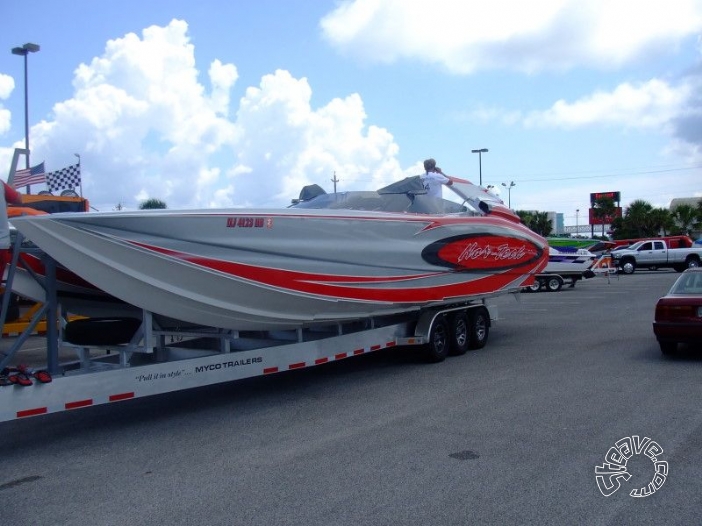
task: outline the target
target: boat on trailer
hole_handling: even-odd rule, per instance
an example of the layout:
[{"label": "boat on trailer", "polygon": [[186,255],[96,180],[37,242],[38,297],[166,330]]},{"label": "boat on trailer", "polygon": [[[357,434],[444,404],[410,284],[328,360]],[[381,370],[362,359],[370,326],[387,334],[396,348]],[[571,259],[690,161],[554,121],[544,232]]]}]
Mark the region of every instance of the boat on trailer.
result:
[{"label": "boat on trailer", "polygon": [[559,291],[568,279],[570,282],[570,287],[574,287],[577,281],[590,278],[596,276],[594,269],[604,256],[599,256],[585,248],[574,248],[563,246],[555,247],[549,246],[548,255],[548,263],[543,272],[536,276],[536,280],[531,286],[526,288],[527,291],[534,292],[545,289],[551,292]]},{"label": "boat on trailer", "polygon": [[[46,285],[46,304],[0,361],[0,367],[10,366],[40,315],[57,320],[60,302],[65,310],[95,308],[90,302],[75,300],[77,294],[109,295],[140,312],[123,334],[105,334],[113,324],[127,323],[125,319],[84,319],[47,327],[47,357],[45,369],[24,387],[0,386],[0,421],[12,420],[316,366],[393,347],[423,346],[430,362],[484,347],[498,310],[487,302],[493,296],[518,291],[546,267],[548,252],[545,240],[527,229],[511,211],[484,190],[454,177],[451,187],[458,192],[458,203],[426,196],[414,177],[376,192],[332,194],[305,191],[293,208],[277,210],[57,214],[18,219],[17,229],[38,246],[40,263],[27,272]],[[13,268],[18,264],[22,241],[19,235],[14,244]],[[18,374],[30,374],[25,367]]]}]

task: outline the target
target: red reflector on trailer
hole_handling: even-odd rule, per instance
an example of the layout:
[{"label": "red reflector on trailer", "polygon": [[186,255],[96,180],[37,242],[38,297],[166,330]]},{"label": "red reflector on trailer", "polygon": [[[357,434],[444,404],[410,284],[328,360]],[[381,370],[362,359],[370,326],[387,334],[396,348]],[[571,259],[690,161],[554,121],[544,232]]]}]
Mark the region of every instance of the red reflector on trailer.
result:
[{"label": "red reflector on trailer", "polygon": [[91,399],[85,399],[87,400],[83,400],[72,402],[66,403],[65,405],[65,409],[67,410],[80,408],[89,406],[93,405],[93,400]]},{"label": "red reflector on trailer", "polygon": [[123,393],[109,396],[109,400],[110,402],[121,401],[129,399],[134,398],[135,395],[134,392],[130,392],[126,393]]},{"label": "red reflector on trailer", "polygon": [[20,418],[40,415],[48,413],[48,408],[42,407],[43,408],[38,408],[21,411],[17,411],[17,418]]}]

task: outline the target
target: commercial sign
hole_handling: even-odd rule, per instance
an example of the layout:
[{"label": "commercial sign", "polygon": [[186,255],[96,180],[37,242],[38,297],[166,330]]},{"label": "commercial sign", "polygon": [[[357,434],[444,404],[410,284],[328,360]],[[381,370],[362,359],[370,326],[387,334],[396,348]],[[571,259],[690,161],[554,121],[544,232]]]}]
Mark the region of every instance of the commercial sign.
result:
[{"label": "commercial sign", "polygon": [[615,203],[619,203],[621,201],[620,196],[620,191],[614,192],[606,192],[590,193],[590,201],[592,206],[599,199],[607,198],[612,199]]},{"label": "commercial sign", "polygon": [[618,217],[622,217],[622,207],[616,207],[612,216],[606,216],[601,218],[596,216],[596,210],[598,209],[592,208],[589,209],[589,225],[611,225],[614,218]]}]

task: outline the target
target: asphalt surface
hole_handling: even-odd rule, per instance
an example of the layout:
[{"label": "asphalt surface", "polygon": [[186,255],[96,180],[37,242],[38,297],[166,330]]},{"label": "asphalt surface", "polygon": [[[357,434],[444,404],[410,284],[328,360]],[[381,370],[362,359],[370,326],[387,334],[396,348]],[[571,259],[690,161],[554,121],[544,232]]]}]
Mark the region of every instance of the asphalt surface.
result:
[{"label": "asphalt surface", "polygon": [[[519,303],[511,297],[499,298],[500,320],[493,327],[486,348],[433,365],[425,364],[416,350],[394,349],[308,369],[188,391],[0,424],[0,523],[11,525],[326,525],[585,524],[591,525],[699,524],[702,475],[702,349],[684,349],[674,358],[663,357],[651,329],[655,299],[664,294],[679,274],[660,270],[612,279],[596,278],[557,293],[521,294]],[[626,467],[632,476],[611,496],[602,496],[594,473],[616,441],[631,436],[648,437],[664,450],[655,458],[668,463],[667,477],[658,491],[642,499],[630,496],[631,491],[647,485],[655,476],[654,463],[642,454],[633,455]]]}]

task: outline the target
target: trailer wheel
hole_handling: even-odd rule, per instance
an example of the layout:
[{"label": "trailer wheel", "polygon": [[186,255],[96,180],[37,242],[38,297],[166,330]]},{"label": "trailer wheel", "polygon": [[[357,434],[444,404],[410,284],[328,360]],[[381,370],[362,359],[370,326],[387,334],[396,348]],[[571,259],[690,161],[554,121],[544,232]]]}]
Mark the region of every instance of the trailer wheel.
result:
[{"label": "trailer wheel", "polygon": [[450,344],[449,335],[449,330],[448,325],[444,317],[437,317],[434,321],[429,337],[429,341],[427,347],[427,356],[430,362],[435,363],[443,361],[448,356]]},{"label": "trailer wheel", "polygon": [[469,348],[470,338],[470,327],[466,313],[462,312],[459,312],[452,317],[451,324],[451,347],[450,354],[456,356],[465,354]]},{"label": "trailer wheel", "polygon": [[546,285],[549,292],[555,292],[560,291],[564,283],[561,277],[557,276],[553,276],[548,278]]},{"label": "trailer wheel", "polygon": [[541,289],[542,283],[540,279],[535,279],[534,283],[526,288],[525,290],[529,292],[537,292]]},{"label": "trailer wheel", "polygon": [[114,345],[128,343],[134,335],[141,325],[141,320],[134,318],[91,318],[72,321],[66,324],[64,331],[64,339],[68,342],[77,345]]},{"label": "trailer wheel", "polygon": [[473,311],[470,320],[470,341],[469,348],[474,349],[481,349],[486,345],[489,335],[490,319],[488,311],[483,307],[479,307]]}]

